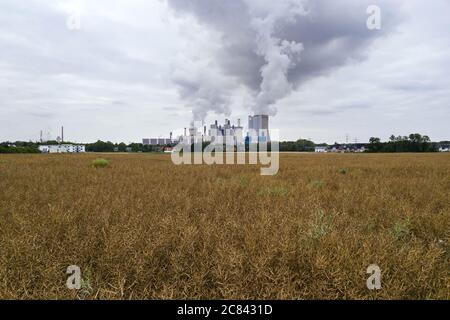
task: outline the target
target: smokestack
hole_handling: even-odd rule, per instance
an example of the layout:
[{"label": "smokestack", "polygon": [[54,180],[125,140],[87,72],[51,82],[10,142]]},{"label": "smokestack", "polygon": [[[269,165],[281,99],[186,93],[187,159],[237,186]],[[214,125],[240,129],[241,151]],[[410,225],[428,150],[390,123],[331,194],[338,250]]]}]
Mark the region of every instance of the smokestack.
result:
[{"label": "smokestack", "polygon": [[185,126],[184,131],[184,136],[187,136],[187,129]]},{"label": "smokestack", "polygon": [[206,136],[207,127],[205,125],[204,128],[204,135]]},{"label": "smokestack", "polygon": [[217,128],[218,124],[218,121],[216,119],[215,121],[215,125]]},{"label": "smokestack", "polygon": [[43,143],[43,132],[44,131],[40,130],[40,143]]},{"label": "smokestack", "polygon": [[173,134],[174,133],[170,132],[170,142],[174,141],[173,140],[172,137],[173,139]]},{"label": "smokestack", "polygon": [[241,127],[241,119],[238,119],[238,127]]},{"label": "smokestack", "polygon": [[64,128],[62,125],[61,130],[61,143],[65,142],[64,141]]}]

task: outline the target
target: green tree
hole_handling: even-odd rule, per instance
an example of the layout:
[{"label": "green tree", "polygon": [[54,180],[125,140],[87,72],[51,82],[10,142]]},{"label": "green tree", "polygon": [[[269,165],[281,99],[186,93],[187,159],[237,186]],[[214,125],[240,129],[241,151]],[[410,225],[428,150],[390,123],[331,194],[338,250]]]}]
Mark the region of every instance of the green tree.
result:
[{"label": "green tree", "polygon": [[[382,144],[380,138],[376,137],[372,137],[369,139],[369,143],[368,150],[370,152],[380,152],[382,148]],[[391,138],[392,140],[392,135]]]},{"label": "green tree", "polygon": [[127,145],[126,144],[122,142],[123,143],[119,143],[118,146],[118,151],[121,152],[126,152]]},{"label": "green tree", "polygon": [[114,152],[114,145],[112,142],[108,141],[109,142],[104,142],[100,140],[99,140],[96,142],[91,144],[87,144],[86,147],[86,151],[91,152]]}]

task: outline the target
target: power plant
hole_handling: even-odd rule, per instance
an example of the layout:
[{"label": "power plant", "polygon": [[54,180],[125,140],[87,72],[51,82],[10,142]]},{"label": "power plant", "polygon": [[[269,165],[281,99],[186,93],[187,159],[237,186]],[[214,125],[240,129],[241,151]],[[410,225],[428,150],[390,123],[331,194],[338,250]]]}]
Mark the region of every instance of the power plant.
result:
[{"label": "power plant", "polygon": [[250,143],[263,142],[270,142],[269,129],[269,115],[256,115],[252,116],[250,115],[248,119],[248,136],[250,140]]},{"label": "power plant", "polygon": [[221,141],[224,143],[237,144],[241,144],[246,141],[250,143],[266,142],[270,142],[269,127],[269,115],[250,115],[248,118],[248,129],[245,141],[244,141],[244,128],[241,124],[241,119],[238,119],[236,124],[232,124],[230,119],[225,119],[224,124],[219,124],[217,120],[208,127],[202,123],[192,123],[189,128],[185,127],[182,135],[175,140],[171,131],[170,138],[146,138],[142,140],[144,145],[159,146],[174,144],[179,142],[190,143],[196,143],[200,141],[209,142]]},{"label": "power plant", "polygon": [[235,144],[242,141],[243,133],[243,129],[240,119],[238,119],[237,125],[232,125],[230,119],[225,119],[224,125],[218,125],[217,119],[214,124],[211,124],[210,128],[206,136],[206,125],[205,127],[203,140],[209,142],[213,142],[218,140],[218,138],[222,138],[223,142]]},{"label": "power plant", "polygon": [[[217,120],[211,125],[208,131],[206,126],[203,126],[203,132],[199,132],[197,127],[193,126],[189,129],[189,135],[186,134],[186,127],[185,129],[185,133],[181,140],[191,143],[197,142],[196,139],[202,138],[202,140],[207,142],[222,141],[225,143],[230,143],[235,144],[244,143],[244,129],[239,118],[236,125],[232,124],[229,119],[225,119],[224,125],[219,124]],[[255,115],[253,116],[249,116],[248,129],[246,137],[247,137],[249,143],[266,142],[270,142],[269,129],[269,115]]]}]

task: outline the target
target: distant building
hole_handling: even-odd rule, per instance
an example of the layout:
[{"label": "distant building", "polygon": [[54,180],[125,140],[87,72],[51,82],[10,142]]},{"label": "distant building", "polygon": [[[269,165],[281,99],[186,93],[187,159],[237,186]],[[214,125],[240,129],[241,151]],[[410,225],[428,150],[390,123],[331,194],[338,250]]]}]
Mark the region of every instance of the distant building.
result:
[{"label": "distant building", "polygon": [[328,152],[328,148],[324,146],[317,146],[319,147],[315,147],[315,152],[318,153],[326,153]]},{"label": "distant building", "polygon": [[242,128],[240,119],[238,119],[237,125],[232,125],[230,120],[226,119],[225,118],[225,122],[223,126],[218,124],[217,120],[211,125],[207,136],[206,133],[206,126],[204,127],[203,138],[204,141],[212,142],[218,139],[218,138],[222,138],[223,143],[231,142],[232,145],[237,145],[239,142],[243,144],[243,126]]},{"label": "distant building", "polygon": [[248,121],[248,128],[249,132],[248,135],[250,143],[261,142],[270,142],[269,129],[269,115],[255,115],[253,116],[249,116]]},{"label": "distant building", "polygon": [[85,147],[84,145],[62,144],[57,144],[59,145],[41,145],[37,148],[43,153],[84,153],[86,152]]},{"label": "distant building", "polygon": [[174,140],[173,141],[172,133],[170,133],[170,138],[144,138],[142,141],[143,145],[156,146],[161,146],[173,144],[179,142]]},{"label": "distant building", "polygon": [[146,138],[142,140],[143,145],[159,147],[167,146],[181,143],[189,145],[196,144],[204,142],[208,142],[212,143],[221,141],[225,144],[227,144],[240,147],[249,142],[255,143],[258,142],[270,142],[269,129],[269,115],[255,115],[253,116],[249,116],[249,130],[247,136],[245,137],[244,127],[240,125],[242,120],[238,119],[237,124],[232,124],[229,119],[225,119],[224,124],[219,124],[217,120],[208,128],[206,125],[193,122],[189,128],[185,127],[184,130],[184,134],[179,136],[177,139],[173,139],[172,132],[169,139],[163,138]]},{"label": "distant building", "polygon": [[329,148],[329,152],[336,153],[362,153],[366,152],[367,146],[367,144],[360,143],[350,144],[338,144],[336,143]]}]

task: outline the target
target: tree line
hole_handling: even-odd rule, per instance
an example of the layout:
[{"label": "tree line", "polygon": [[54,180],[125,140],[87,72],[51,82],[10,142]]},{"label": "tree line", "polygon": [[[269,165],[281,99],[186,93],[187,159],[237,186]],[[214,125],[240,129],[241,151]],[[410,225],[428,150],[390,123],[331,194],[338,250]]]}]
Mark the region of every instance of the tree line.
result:
[{"label": "tree line", "polygon": [[[133,143],[127,144],[123,143],[115,143],[108,141],[106,142],[99,140],[97,142],[86,144],[86,151],[89,152],[160,152],[164,146],[159,146],[145,145],[141,143]],[[169,146],[174,146],[172,145],[166,145]]]},{"label": "tree line", "polygon": [[[437,152],[439,149],[439,145],[450,145],[450,142],[444,141],[437,143],[432,142],[429,136],[416,133],[408,136],[396,136],[392,135],[387,142],[382,142],[380,138],[375,137],[371,137],[368,144],[363,144],[366,148],[366,152],[375,153],[415,152]],[[174,144],[163,146],[159,146],[145,145],[141,143],[133,143],[127,144],[123,143],[116,143],[98,140],[97,142],[85,144],[87,152],[162,152],[164,147],[173,147]],[[0,153],[39,153],[39,145],[58,145],[59,141],[48,141],[44,143],[16,141],[17,142],[4,142],[0,143]],[[315,148],[319,146],[331,148],[340,144],[331,145],[325,144],[317,144],[312,141],[305,139],[300,139],[296,141],[284,141],[279,143],[279,150],[282,152],[314,152]],[[67,144],[73,144],[70,142],[63,142]],[[209,144],[204,143],[203,148]],[[269,142],[268,150],[271,150]],[[246,151],[250,150],[246,145]],[[351,144],[343,146],[351,146]]]},{"label": "tree line", "polygon": [[4,142],[0,143],[0,153],[40,153],[39,149],[38,148],[39,144],[32,142],[26,142],[18,141],[14,143],[6,142]]},{"label": "tree line", "polygon": [[370,138],[368,146],[368,152],[375,153],[390,153],[413,152],[437,152],[439,149],[439,144],[432,142],[428,136],[415,133],[408,136],[397,136],[391,135],[388,142],[381,142],[381,138],[374,137]]}]

